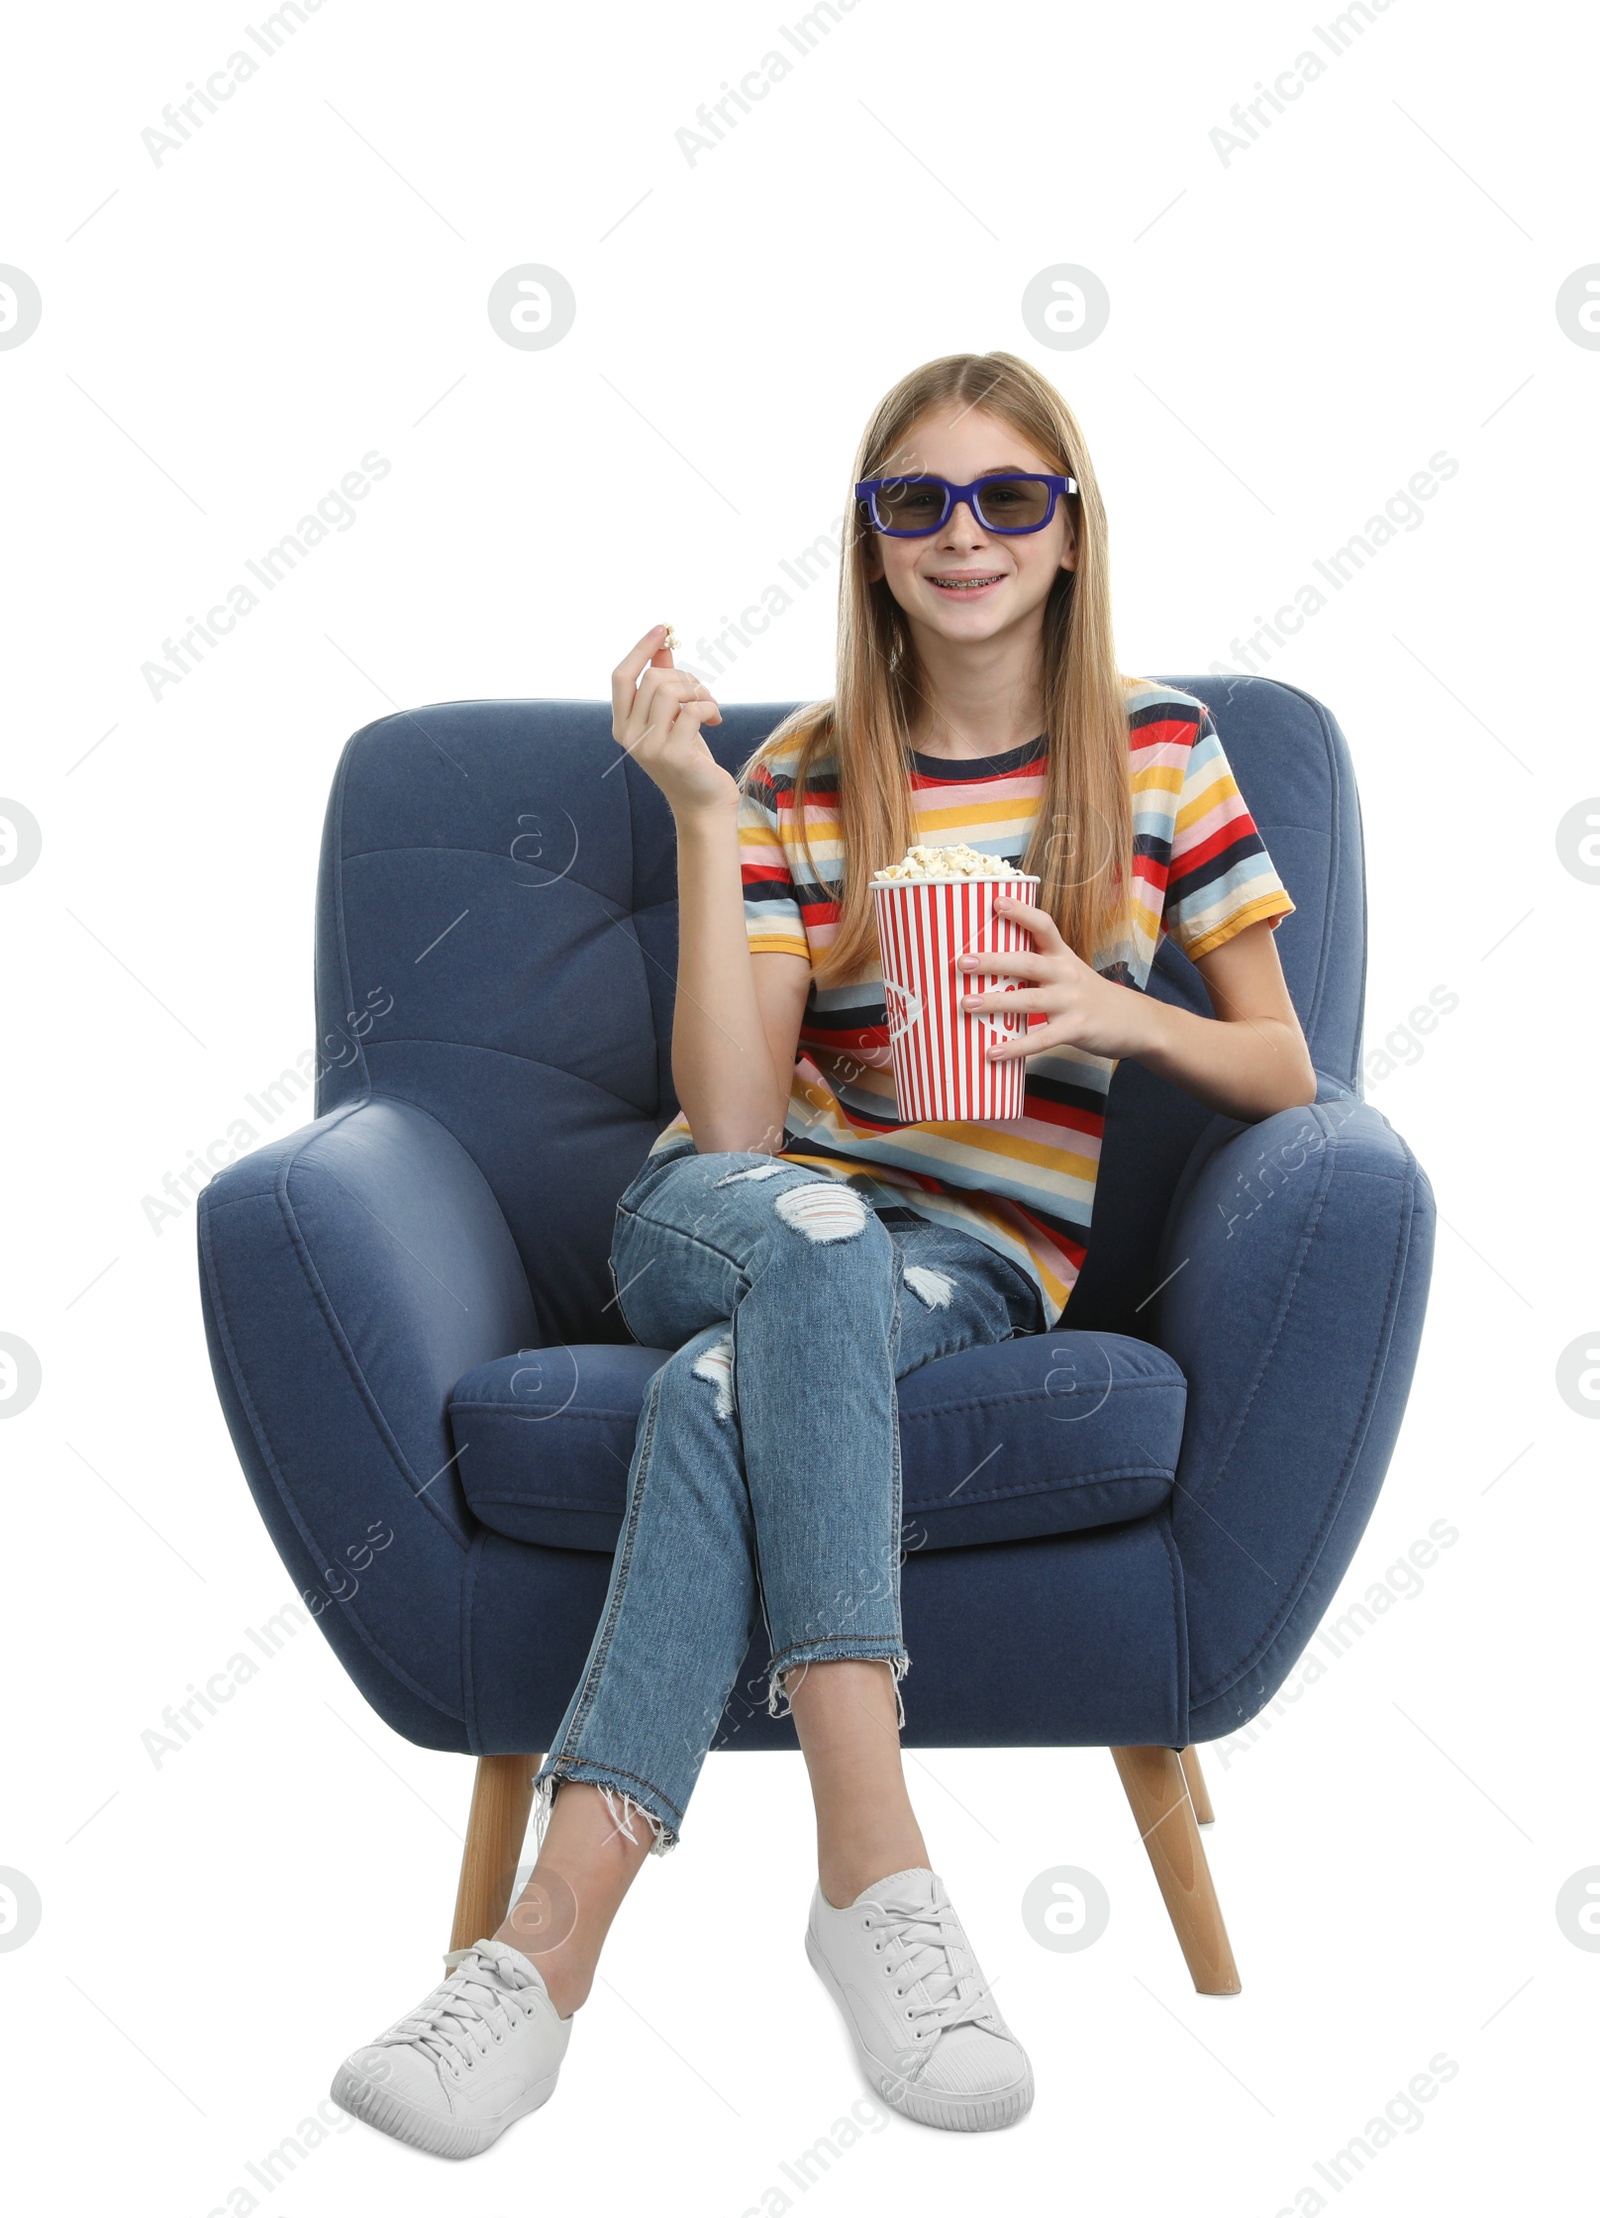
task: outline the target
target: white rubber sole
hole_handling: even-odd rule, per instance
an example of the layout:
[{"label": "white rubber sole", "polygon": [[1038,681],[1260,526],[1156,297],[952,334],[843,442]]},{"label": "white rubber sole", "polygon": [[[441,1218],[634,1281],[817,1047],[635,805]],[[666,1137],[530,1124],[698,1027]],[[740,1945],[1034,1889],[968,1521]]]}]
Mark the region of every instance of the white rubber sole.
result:
[{"label": "white rubber sole", "polygon": [[484,2152],[512,2123],[547,2103],[556,2086],[560,2068],[537,2083],[516,2103],[488,2118],[470,2123],[440,2118],[409,2103],[346,2065],[337,2071],[330,2090],[333,2100],[351,2115],[393,2138],[443,2158],[462,2159]]},{"label": "white rubber sole", "polygon": [[878,2057],[865,2047],[834,1976],[808,1925],[805,1935],[806,1955],[837,2004],[862,2067],[874,2091],[898,2111],[915,2122],[946,2130],[981,2131],[1005,2128],[1025,2115],[1033,2103],[1034,2085],[1031,2063],[1025,2062],[1022,2075],[1012,2086],[981,2095],[932,2095],[905,2080],[892,2063]]}]

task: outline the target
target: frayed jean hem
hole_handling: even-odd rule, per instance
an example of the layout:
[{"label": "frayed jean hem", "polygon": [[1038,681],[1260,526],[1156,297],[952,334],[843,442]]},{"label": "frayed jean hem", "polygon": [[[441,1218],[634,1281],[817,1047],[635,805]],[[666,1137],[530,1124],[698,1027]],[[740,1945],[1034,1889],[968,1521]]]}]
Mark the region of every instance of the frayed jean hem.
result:
[{"label": "frayed jean hem", "polygon": [[665,1855],[678,1845],[681,1813],[649,1783],[610,1767],[582,1759],[561,1757],[550,1759],[534,1778],[533,1824],[536,1860],[547,1831],[557,1785],[564,1779],[593,1784],[599,1788],[616,1829],[636,1844],[640,1837],[634,1829],[634,1819],[642,1817],[652,1830],[650,1855]]},{"label": "frayed jean hem", "polygon": [[[888,1635],[878,1639],[845,1634],[792,1644],[772,1658],[767,1668],[767,1714],[777,1720],[793,1714],[789,1690],[783,1686],[783,1677],[792,1669],[815,1662],[846,1660],[885,1661],[891,1668],[896,1696],[899,1727],[903,1729],[906,1723],[901,1683],[912,1662],[902,1643]],[[790,1704],[787,1708],[779,1708],[780,1701]]]}]

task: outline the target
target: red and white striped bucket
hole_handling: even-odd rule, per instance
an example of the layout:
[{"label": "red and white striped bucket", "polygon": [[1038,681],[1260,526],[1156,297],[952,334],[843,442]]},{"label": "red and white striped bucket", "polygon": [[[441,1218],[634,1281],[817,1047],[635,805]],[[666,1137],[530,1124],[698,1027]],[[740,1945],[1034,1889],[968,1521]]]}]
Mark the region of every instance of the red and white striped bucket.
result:
[{"label": "red and white striped bucket", "polygon": [[1028,1013],[1006,1014],[961,1009],[962,995],[1026,987],[1017,975],[956,971],[960,953],[1032,951],[1034,940],[1021,921],[993,911],[999,895],[1031,904],[1037,900],[1037,876],[1017,876],[873,882],[898,1115],[903,1123],[1000,1121],[1023,1115],[1026,1065],[1023,1057],[989,1058],[989,1039],[1014,1039],[1028,1029]]}]

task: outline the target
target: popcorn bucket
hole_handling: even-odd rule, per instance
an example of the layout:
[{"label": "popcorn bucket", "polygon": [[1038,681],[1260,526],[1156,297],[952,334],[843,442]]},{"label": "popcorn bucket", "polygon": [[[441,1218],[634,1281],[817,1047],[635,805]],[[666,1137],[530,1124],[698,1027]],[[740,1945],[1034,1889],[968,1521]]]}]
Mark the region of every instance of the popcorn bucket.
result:
[{"label": "popcorn bucket", "polygon": [[1033,904],[1040,879],[1030,874],[873,882],[898,1115],[902,1122],[1004,1120],[1023,1115],[1026,1065],[1023,1057],[988,1058],[990,1039],[1015,1039],[1029,1030],[1029,1012],[967,1011],[959,1006],[963,994],[1016,989],[1025,983],[1012,975],[956,971],[956,956],[966,953],[1033,950],[1033,939],[1020,920],[993,913],[998,895]]}]

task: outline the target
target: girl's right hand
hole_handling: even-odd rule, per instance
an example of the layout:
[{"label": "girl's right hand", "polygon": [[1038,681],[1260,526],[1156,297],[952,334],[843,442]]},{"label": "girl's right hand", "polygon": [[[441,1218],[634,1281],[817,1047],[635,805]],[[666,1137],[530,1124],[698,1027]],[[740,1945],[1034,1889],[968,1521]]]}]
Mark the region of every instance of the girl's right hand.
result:
[{"label": "girl's right hand", "polygon": [[663,644],[667,627],[659,624],[637,642],[612,673],[613,735],[663,791],[676,816],[738,803],[738,783],[716,760],[699,729],[700,722],[721,723],[721,709],[696,677],[673,666],[671,652]]}]

